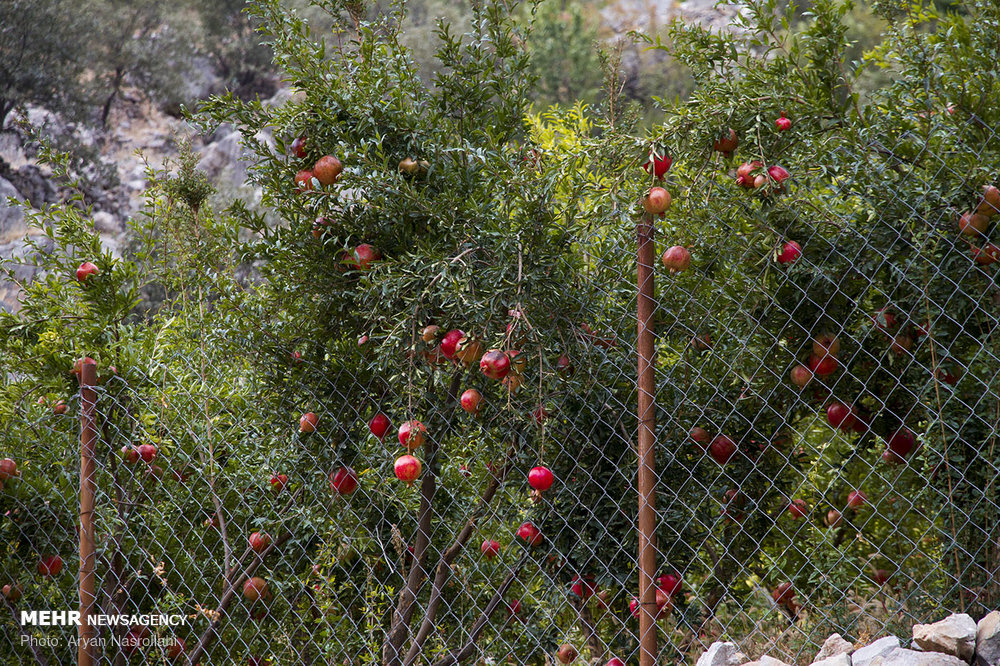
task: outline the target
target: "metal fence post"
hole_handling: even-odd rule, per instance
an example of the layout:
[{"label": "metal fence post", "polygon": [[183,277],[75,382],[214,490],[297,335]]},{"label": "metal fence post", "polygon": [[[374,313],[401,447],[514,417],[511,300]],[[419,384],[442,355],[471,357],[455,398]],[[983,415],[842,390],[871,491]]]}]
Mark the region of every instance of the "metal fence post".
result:
[{"label": "metal fence post", "polygon": [[96,602],[95,589],[95,566],[96,562],[93,515],[95,504],[95,452],[97,435],[95,414],[96,406],[96,364],[82,361],[80,377],[81,413],[80,420],[81,425],[80,528],[79,534],[80,558],[79,583],[80,587],[80,615],[78,657],[78,666],[92,666],[98,663],[98,647],[95,640],[97,634],[96,627],[91,625],[90,618]]},{"label": "metal fence post", "polygon": [[637,306],[638,340],[638,428],[637,441],[638,537],[639,585],[641,606],[640,619],[640,666],[653,666],[657,652],[656,620],[656,601],[653,580],[656,564],[656,557],[654,537],[656,519],[654,490],[656,481],[655,466],[655,393],[653,324],[652,320],[654,305],[654,251],[652,215],[643,212],[637,225],[638,249],[637,276],[638,289]]}]

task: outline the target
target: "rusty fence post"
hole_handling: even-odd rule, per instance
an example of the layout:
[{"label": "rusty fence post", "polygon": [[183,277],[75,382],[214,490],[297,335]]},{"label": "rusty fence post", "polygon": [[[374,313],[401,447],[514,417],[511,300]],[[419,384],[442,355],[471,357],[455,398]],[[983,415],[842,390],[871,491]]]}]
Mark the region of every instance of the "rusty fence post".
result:
[{"label": "rusty fence post", "polygon": [[91,617],[96,603],[95,588],[95,568],[96,562],[94,524],[95,490],[95,452],[97,436],[96,425],[96,363],[83,361],[80,368],[81,423],[80,528],[79,532],[80,560],[79,578],[80,592],[80,615],[78,657],[78,666],[95,666],[99,661],[99,650],[95,640],[97,635],[96,627],[91,625]]},{"label": "rusty fence post", "polygon": [[653,216],[644,212],[637,223],[638,251],[637,276],[638,291],[637,302],[638,346],[638,431],[637,436],[638,544],[640,610],[640,666],[653,666],[657,656],[656,613],[656,601],[653,580],[656,565],[655,534],[656,517],[655,502],[655,358],[653,325],[654,295],[654,265]]}]

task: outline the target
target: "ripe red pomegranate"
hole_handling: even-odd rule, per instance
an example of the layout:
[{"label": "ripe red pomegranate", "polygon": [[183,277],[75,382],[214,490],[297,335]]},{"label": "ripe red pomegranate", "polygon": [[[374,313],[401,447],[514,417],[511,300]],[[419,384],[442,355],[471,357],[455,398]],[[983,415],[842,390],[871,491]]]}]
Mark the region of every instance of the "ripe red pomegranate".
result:
[{"label": "ripe red pomegranate", "polygon": [[836,357],[839,353],[840,349],[840,343],[837,337],[830,333],[822,333],[814,338],[812,346],[813,355],[823,358],[830,356]]},{"label": "ripe red pomegranate", "polygon": [[605,666],[626,666],[624,662],[618,657],[614,657],[608,661]]},{"label": "ripe red pomegranate", "polygon": [[521,612],[522,606],[521,602],[518,600],[512,600],[508,605],[508,610],[510,617],[516,617]]},{"label": "ripe red pomegranate", "polygon": [[575,660],[578,656],[578,652],[575,647],[568,643],[563,643],[558,649],[556,655],[560,663],[565,664],[569,664]]},{"label": "ripe red pomegranate", "polygon": [[486,559],[491,561],[499,555],[501,545],[497,540],[488,539],[483,541],[481,548],[481,552]]},{"label": "ripe red pomegranate", "polygon": [[151,444],[143,444],[138,447],[138,453],[144,462],[149,463],[153,461],[156,457],[158,452],[156,446]]},{"label": "ripe red pomegranate", "polygon": [[727,158],[735,151],[739,143],[738,137],[734,129],[730,128],[713,142],[713,150],[720,152]]},{"label": "ripe red pomegranate", "polygon": [[910,336],[901,334],[893,337],[893,339],[890,344],[890,351],[897,356],[905,356],[912,348],[913,344],[913,340]]},{"label": "ripe red pomegranate", "polygon": [[386,434],[391,426],[391,422],[385,414],[378,412],[373,416],[368,425],[370,431],[375,437],[381,441],[383,441]]},{"label": "ripe red pomegranate", "polygon": [[57,575],[62,571],[64,564],[62,558],[57,555],[51,555],[42,558],[38,563],[37,568],[38,573],[45,577],[53,577]]},{"label": "ripe red pomegranate", "polygon": [[408,485],[412,485],[415,480],[419,477],[422,470],[422,465],[420,460],[411,455],[403,455],[396,459],[394,466],[394,471],[397,478]]},{"label": "ripe red pomegranate", "polygon": [[671,204],[671,197],[668,191],[661,187],[652,187],[643,199],[643,207],[646,212],[654,215],[663,213],[668,209]]},{"label": "ripe red pomegranate", "polygon": [[363,270],[368,270],[373,262],[380,260],[382,258],[380,252],[374,246],[364,243],[359,245],[354,249],[353,256],[356,268]]},{"label": "ripe red pomegranate", "polygon": [[478,413],[481,408],[483,398],[482,393],[475,389],[468,389],[462,393],[460,400],[460,404],[463,410],[470,414],[475,415]]},{"label": "ripe red pomegranate", "polygon": [[122,447],[120,451],[123,458],[128,464],[136,464],[141,458],[138,450],[134,447],[126,445]]},{"label": "ripe red pomegranate", "polygon": [[852,411],[852,407],[839,402],[832,402],[827,407],[826,412],[827,420],[831,427],[843,430],[848,430],[852,427],[854,418]]},{"label": "ripe red pomegranate", "polygon": [[565,378],[573,375],[575,369],[569,356],[564,354],[559,356],[556,363],[556,370],[559,375]]},{"label": "ripe red pomegranate", "polygon": [[574,574],[571,581],[571,593],[584,600],[589,599],[596,591],[596,586],[593,575],[586,575],[582,577],[578,574]]},{"label": "ripe red pomegranate", "polygon": [[306,155],[306,136],[302,135],[293,140],[290,146],[290,150],[293,155],[298,158],[304,158]]},{"label": "ripe red pomegranate", "polygon": [[876,584],[880,586],[884,586],[890,580],[890,575],[888,571],[884,569],[876,569],[874,572],[873,578]]},{"label": "ripe red pomegranate", "polygon": [[536,425],[541,425],[548,417],[548,413],[543,405],[539,405],[532,411],[531,415],[532,419]]},{"label": "ripe red pomegranate", "polygon": [[288,483],[288,476],[284,474],[276,474],[271,477],[270,482],[272,489],[278,492],[282,491]]},{"label": "ripe red pomegranate", "polygon": [[299,430],[302,433],[312,433],[316,431],[318,423],[318,416],[312,412],[307,412],[300,417]]},{"label": "ripe red pomegranate", "polygon": [[692,440],[703,447],[709,443],[710,439],[710,435],[707,430],[701,427],[695,427],[690,431],[689,435]]},{"label": "ripe red pomegranate", "polygon": [[462,464],[459,471],[462,476],[469,479],[472,475],[472,473],[465,464]]},{"label": "ripe red pomegranate", "polygon": [[987,216],[973,212],[967,212],[960,216],[958,222],[958,226],[961,233],[975,237],[984,234],[989,224],[989,219]]},{"label": "ripe red pomegranate", "polygon": [[834,509],[831,509],[827,512],[825,521],[827,526],[831,528],[835,528],[839,525],[842,518],[842,514],[838,511]]},{"label": "ripe red pomegranate", "polygon": [[511,364],[508,356],[504,352],[495,349],[489,351],[483,355],[480,361],[480,368],[483,374],[490,379],[501,380],[509,373]]},{"label": "ripe red pomegranate", "polygon": [[543,537],[539,529],[530,522],[526,522],[521,524],[516,533],[516,537],[522,540],[531,547],[535,547],[541,544],[543,540]]},{"label": "ripe red pomegranate", "polygon": [[802,365],[795,365],[790,372],[790,379],[793,384],[801,389],[805,387],[813,378],[813,372],[808,368]]},{"label": "ripe red pomegranate", "polygon": [[659,588],[656,588],[655,593],[655,602],[657,606],[657,610],[656,617],[659,619],[667,616],[672,610],[672,599],[665,591]]},{"label": "ripe red pomegranate", "polygon": [[186,650],[186,644],[184,640],[176,637],[165,647],[165,652],[168,659],[175,660],[182,655],[183,655]]},{"label": "ripe red pomegranate", "polygon": [[531,469],[528,475],[529,485],[534,489],[540,491],[546,491],[554,484],[554,475],[548,468],[539,466]]},{"label": "ripe red pomegranate", "polygon": [[769,178],[774,182],[779,185],[781,184],[790,177],[790,173],[784,168],[778,165],[770,166],[767,171]]},{"label": "ripe red pomegranate", "polygon": [[795,519],[804,518],[808,513],[809,509],[807,503],[801,499],[794,499],[789,503],[787,510]]},{"label": "ripe red pomegranate", "polygon": [[892,434],[888,441],[889,450],[902,458],[906,458],[916,447],[916,436],[912,431],[905,427],[901,427]]},{"label": "ripe red pomegranate", "polygon": [[721,466],[727,463],[733,458],[737,451],[737,446],[731,439],[724,435],[718,435],[709,446],[709,453]]},{"label": "ripe red pomegranate", "polygon": [[298,193],[310,191],[313,189],[313,173],[308,170],[301,170],[296,173],[294,181],[296,185],[295,192]]},{"label": "ripe red pomegranate", "polygon": [[775,125],[778,131],[784,132],[790,130],[792,125],[792,121],[786,117],[784,112],[781,112],[780,117],[775,121]]},{"label": "ripe red pomegranate", "polygon": [[672,273],[682,272],[688,269],[691,263],[691,254],[684,246],[675,245],[666,250],[663,254],[661,259],[664,266]]},{"label": "ripe red pomegranate", "polygon": [[422,446],[425,440],[426,428],[422,422],[415,420],[403,422],[398,431],[398,439],[401,445],[405,447],[408,451],[413,451]]},{"label": "ripe red pomegranate", "polygon": [[641,604],[640,600],[636,597],[632,597],[629,604],[630,612],[633,618],[638,618],[640,613]]},{"label": "ripe red pomegranate", "polygon": [[867,497],[862,491],[852,490],[848,495],[847,506],[852,509],[859,509],[867,503]]},{"label": "ripe red pomegranate", "polygon": [[452,329],[445,334],[440,344],[441,353],[449,360],[454,358],[459,342],[465,337],[465,333],[458,329]]},{"label": "ripe red pomegranate", "polygon": [[252,577],[245,581],[242,589],[244,598],[252,603],[262,599],[267,599],[270,595],[267,583],[263,578],[257,577]]},{"label": "ripe red pomegranate", "polygon": [[887,307],[879,310],[873,317],[873,323],[879,328],[884,331],[888,331],[896,327],[897,321],[893,312]]},{"label": "ripe red pomegranate", "polygon": [[986,185],[983,189],[983,199],[978,203],[976,212],[987,217],[992,217],[1000,213],[1000,189],[992,185]]},{"label": "ripe red pomegranate", "polygon": [[798,260],[802,254],[802,249],[799,243],[793,241],[789,241],[784,244],[780,252],[777,256],[778,263],[785,265],[791,264]]},{"label": "ripe red pomegranate", "polygon": [[331,155],[327,155],[320,158],[313,166],[312,173],[322,186],[327,186],[332,185],[338,180],[343,168],[339,159]]},{"label": "ripe red pomegranate", "polygon": [[10,458],[7,458],[0,460],[0,481],[5,481],[15,476],[18,474],[16,462]]},{"label": "ripe red pomegranate", "polygon": [[651,168],[655,178],[660,179],[667,173],[672,165],[672,158],[666,154],[658,155],[655,151],[651,151],[648,160],[643,166],[644,170],[649,173]]},{"label": "ripe red pomegranate", "polygon": [[52,407],[53,414],[58,415],[63,415],[68,411],[68,407],[64,400],[58,400]]},{"label": "ripe red pomegranate", "polygon": [[982,266],[991,265],[1000,261],[1000,246],[993,243],[989,243],[981,248],[973,247],[971,251],[975,263]]},{"label": "ripe red pomegranate", "polygon": [[81,264],[76,271],[76,278],[79,282],[84,283],[93,275],[99,274],[99,268],[93,263],[88,261]]},{"label": "ripe red pomegranate", "polygon": [[263,552],[271,543],[271,537],[265,533],[259,532],[253,532],[248,539],[250,547],[254,552],[259,553]]},{"label": "ripe red pomegranate", "polygon": [[357,488],[359,484],[359,480],[357,474],[353,468],[341,466],[331,472],[329,476],[329,483],[331,490],[340,495],[347,495],[353,493]]},{"label": "ripe red pomegranate", "polygon": [[898,465],[904,463],[905,459],[890,449],[886,449],[881,455],[882,461],[889,465]]},{"label": "ripe red pomegranate", "polygon": [[785,605],[791,602],[794,598],[794,590],[790,582],[783,582],[776,587],[772,592],[772,597],[775,603]]},{"label": "ripe red pomegranate", "polygon": [[839,365],[837,358],[831,356],[823,357],[812,355],[809,359],[809,368],[814,375],[822,377],[831,375],[838,369]]},{"label": "ripe red pomegranate", "polygon": [[672,573],[657,576],[656,585],[668,595],[673,596],[680,593],[683,585],[681,577]]},{"label": "ripe red pomegranate", "polygon": [[2,596],[12,603],[16,603],[21,598],[23,590],[19,584],[13,583],[11,584],[5,584],[0,592]]}]

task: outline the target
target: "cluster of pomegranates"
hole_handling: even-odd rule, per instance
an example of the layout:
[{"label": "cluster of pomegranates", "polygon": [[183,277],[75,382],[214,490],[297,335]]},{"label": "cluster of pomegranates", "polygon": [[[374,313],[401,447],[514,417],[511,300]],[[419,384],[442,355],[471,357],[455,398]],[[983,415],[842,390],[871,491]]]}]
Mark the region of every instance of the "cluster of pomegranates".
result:
[{"label": "cluster of pomegranates", "polygon": [[958,226],[961,233],[970,237],[975,241],[979,241],[983,244],[973,244],[971,248],[972,257],[978,265],[989,265],[1000,261],[1000,247],[986,238],[991,219],[1000,214],[1000,189],[992,185],[986,185],[983,189],[983,193],[974,209],[961,215],[958,219]]},{"label": "cluster of pomegranates", "polygon": [[[654,581],[655,589],[655,599],[657,610],[655,616],[657,620],[667,616],[673,610],[673,600],[683,592],[683,581],[679,575],[672,573],[659,575]],[[641,600],[637,597],[633,597],[630,601],[629,608],[633,618],[638,618],[640,614]]]}]

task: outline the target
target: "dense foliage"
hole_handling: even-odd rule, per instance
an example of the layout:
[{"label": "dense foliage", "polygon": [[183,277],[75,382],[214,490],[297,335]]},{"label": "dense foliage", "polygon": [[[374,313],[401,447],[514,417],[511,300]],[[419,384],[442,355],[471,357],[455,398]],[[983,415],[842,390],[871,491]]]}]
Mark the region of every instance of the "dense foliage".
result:
[{"label": "dense foliage", "polygon": [[[192,663],[244,663],[249,656],[284,663],[449,663],[488,659],[540,664],[566,641],[596,659],[636,659],[635,478],[635,225],[651,186],[665,185],[674,202],[656,223],[658,250],[682,245],[692,260],[657,268],[658,544],[662,569],[684,580],[661,595],[661,658],[682,661],[703,642],[725,632],[748,643],[779,634],[790,660],[834,628],[855,638],[951,607],[979,613],[997,603],[995,447],[999,398],[994,220],[979,235],[959,232],[958,216],[976,209],[1000,169],[996,74],[1000,10],[985,0],[954,16],[916,5],[883,2],[886,38],[860,62],[852,61],[848,4],[823,0],[792,27],[772,0],[752,2],[729,34],[676,24],[665,42],[648,40],[688,67],[697,87],[685,103],[661,100],[664,122],[646,130],[610,57],[602,104],[532,109],[538,60],[552,53],[557,31],[530,27],[502,3],[477,3],[462,36],[440,23],[431,80],[404,44],[402,7],[371,15],[356,3],[328,4],[323,33],[275,0],[257,0],[252,11],[295,93],[277,107],[229,94],[205,105],[203,128],[233,122],[257,159],[250,176],[263,198],[212,211],[211,189],[189,155],[154,180],[146,213],[133,224],[141,251],[123,258],[104,253],[84,214],[71,205],[37,215],[50,240],[29,258],[46,271],[26,288],[22,310],[0,318],[0,452],[20,466],[0,495],[3,584],[21,583],[25,608],[74,602],[77,435],[74,360],[90,355],[99,366],[99,569],[103,608],[185,613],[191,624],[175,631]],[[399,481],[397,428],[416,419],[426,428],[425,442],[413,449],[423,468],[411,486]],[[59,554],[68,564],[61,576],[33,575],[39,558]],[[555,473],[551,489],[532,489],[527,472],[538,465]],[[662,182],[642,167],[651,154],[673,158]],[[875,67],[891,72],[891,85],[860,93]],[[479,359],[494,348],[511,364],[507,376]],[[165,646],[122,651],[135,662],[170,653]],[[27,662],[33,654],[10,638],[0,648]],[[479,390],[482,408],[465,409],[460,394]],[[243,586],[247,578],[268,588],[256,602]],[[78,280],[74,271],[87,260],[99,271]],[[258,557],[249,536],[269,534]],[[391,423],[384,434],[370,422],[380,413]],[[543,89],[561,95],[557,76]],[[65,644],[47,656],[67,660]]]}]

